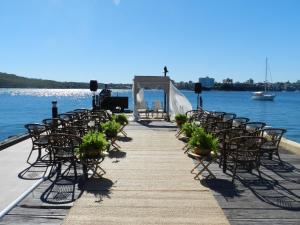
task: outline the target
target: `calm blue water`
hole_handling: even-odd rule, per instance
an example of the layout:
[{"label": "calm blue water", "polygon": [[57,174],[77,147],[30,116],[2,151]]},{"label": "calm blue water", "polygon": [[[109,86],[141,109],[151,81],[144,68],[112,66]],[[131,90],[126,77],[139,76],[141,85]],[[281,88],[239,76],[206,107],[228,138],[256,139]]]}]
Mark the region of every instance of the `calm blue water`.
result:
[{"label": "calm blue water", "polygon": [[[72,110],[76,108],[91,108],[91,94],[90,90],[72,89],[0,89],[0,141],[10,136],[26,132],[23,124],[34,122],[40,122],[42,119],[51,117],[51,101],[57,100],[60,113]],[[219,111],[233,112],[240,116],[248,117],[253,121],[262,121],[273,127],[280,127],[285,128],[289,131],[284,136],[295,141],[300,142],[300,92],[282,92],[278,93],[274,102],[255,101],[251,100],[251,92],[219,92],[214,91],[203,93],[203,109]],[[152,102],[159,100],[163,103],[163,92],[155,90],[147,90],[145,93],[145,100],[149,107],[152,107]],[[131,90],[113,90],[113,95],[128,96],[130,108],[132,108],[132,94]],[[191,91],[183,91],[192,104],[196,109],[196,95]]]}]

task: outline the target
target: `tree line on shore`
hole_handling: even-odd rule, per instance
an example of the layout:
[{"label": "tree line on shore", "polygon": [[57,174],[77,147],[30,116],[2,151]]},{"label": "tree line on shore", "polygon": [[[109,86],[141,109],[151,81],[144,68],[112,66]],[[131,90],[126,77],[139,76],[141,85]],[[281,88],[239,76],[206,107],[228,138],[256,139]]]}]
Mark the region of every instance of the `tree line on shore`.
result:
[{"label": "tree line on shore", "polygon": [[[39,79],[22,77],[13,74],[1,73],[0,71],[0,88],[37,88],[60,89],[89,89],[89,82],[61,82],[50,80]],[[235,82],[230,84],[226,83],[215,83],[214,87],[208,88],[203,87],[203,90],[214,90],[237,91],[259,91],[264,90],[264,83],[256,83],[252,84]],[[269,90],[280,91],[291,91],[300,90],[300,81],[294,83],[286,82],[280,82],[269,84]],[[185,90],[194,90],[195,83],[191,81],[187,82],[178,82],[172,81],[178,89]],[[126,84],[118,83],[120,84],[109,83],[108,86],[111,89],[131,89],[133,84]],[[98,85],[99,89],[104,88],[104,83],[99,83]]]},{"label": "tree line on shore", "polygon": [[[2,73],[0,71],[0,88],[32,88],[65,89],[89,89],[89,82],[59,82],[57,81],[40,79],[30,78],[23,77],[12,74]],[[131,88],[131,84],[108,84],[109,88],[116,89],[126,89]],[[98,83],[98,85],[99,89],[105,88],[104,87],[105,83]]]}]

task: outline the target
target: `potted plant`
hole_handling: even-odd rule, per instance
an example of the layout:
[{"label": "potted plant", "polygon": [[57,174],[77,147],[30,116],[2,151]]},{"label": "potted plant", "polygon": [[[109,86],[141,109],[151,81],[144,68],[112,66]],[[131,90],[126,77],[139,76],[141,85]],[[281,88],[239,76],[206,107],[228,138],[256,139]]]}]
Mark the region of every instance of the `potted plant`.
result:
[{"label": "potted plant", "polygon": [[190,138],[192,135],[194,131],[197,127],[194,123],[191,123],[187,122],[183,124],[182,127],[182,131],[187,138]]},{"label": "potted plant", "polygon": [[117,137],[118,132],[119,132],[121,127],[120,123],[119,123],[114,120],[110,120],[112,121],[108,121],[102,124],[101,124],[100,128],[105,134],[108,139],[115,138]]},{"label": "potted plant", "polygon": [[108,145],[108,143],[103,133],[97,132],[88,132],[87,134],[82,137],[82,142],[77,150],[77,154],[79,157],[80,158],[97,158],[105,156],[105,153],[107,149]]},{"label": "potted plant", "polygon": [[124,114],[117,114],[119,115],[115,115],[114,119],[116,119],[114,120],[123,126],[126,126],[128,123],[128,119],[126,115]]},{"label": "potted plant", "polygon": [[213,157],[217,155],[218,148],[219,142],[217,138],[213,137],[213,135],[205,132],[202,128],[196,128],[193,133],[188,143],[190,149],[196,154],[200,155],[211,156]]},{"label": "potted plant", "polygon": [[187,115],[185,114],[176,114],[175,119],[176,122],[178,127],[181,128],[183,124],[187,122]]}]

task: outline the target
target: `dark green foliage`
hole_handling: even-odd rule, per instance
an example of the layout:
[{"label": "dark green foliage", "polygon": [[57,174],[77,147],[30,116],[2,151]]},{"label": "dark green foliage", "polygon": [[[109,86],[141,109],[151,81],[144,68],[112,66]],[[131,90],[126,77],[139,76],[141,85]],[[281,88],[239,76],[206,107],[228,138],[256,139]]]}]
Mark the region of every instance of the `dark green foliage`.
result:
[{"label": "dark green foliage", "polygon": [[[0,71],[0,88],[54,88],[72,88],[89,89],[89,79],[85,82],[59,82],[51,80],[47,80],[30,78],[23,77],[12,74],[2,73]],[[129,89],[131,88],[131,84],[109,84],[109,88],[118,89]],[[103,82],[98,84],[99,89],[102,89],[104,86]]]},{"label": "dark green foliage", "polygon": [[194,148],[199,147],[197,148],[207,149],[215,152],[216,154],[217,152],[219,143],[218,139],[212,136],[212,134],[209,134],[205,132],[202,128],[196,128],[193,133],[190,139],[189,140],[188,144],[190,148]]},{"label": "dark green foliage", "polygon": [[191,137],[192,135],[192,134],[197,127],[194,123],[187,123],[189,122],[185,123],[182,127],[182,130],[186,137]]},{"label": "dark green foliage", "polygon": [[185,123],[187,120],[187,115],[185,114],[176,114],[175,118],[176,122],[178,122]]},{"label": "dark green foliage", "polygon": [[116,114],[118,115],[114,115],[114,119],[115,121],[123,126],[128,124],[128,119],[126,115],[124,114]]},{"label": "dark green foliage", "polygon": [[99,157],[107,149],[108,145],[108,143],[103,133],[97,132],[90,132],[83,136],[81,145],[80,146],[78,150],[77,148],[77,153],[81,158],[88,157]]},{"label": "dark green foliage", "polygon": [[109,137],[116,137],[118,133],[119,132],[121,127],[120,123],[116,122],[115,120],[111,120],[111,121],[106,122],[100,125],[100,130],[102,130],[108,138]]}]

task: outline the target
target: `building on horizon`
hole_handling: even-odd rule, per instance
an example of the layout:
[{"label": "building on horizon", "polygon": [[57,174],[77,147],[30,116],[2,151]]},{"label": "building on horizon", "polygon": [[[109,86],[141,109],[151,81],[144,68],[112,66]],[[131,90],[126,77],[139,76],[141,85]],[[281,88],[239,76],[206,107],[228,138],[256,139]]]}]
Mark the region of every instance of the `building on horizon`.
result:
[{"label": "building on horizon", "polygon": [[245,84],[253,85],[254,84],[254,80],[250,78],[250,79],[245,82]]},{"label": "building on horizon", "polygon": [[225,79],[223,79],[223,84],[228,84],[232,85],[233,83],[233,79],[227,78]]},{"label": "building on horizon", "polygon": [[205,77],[199,78],[199,83],[203,84],[202,85],[202,87],[209,88],[213,88],[215,83],[215,79],[213,78],[211,78],[207,76],[208,77]]}]

